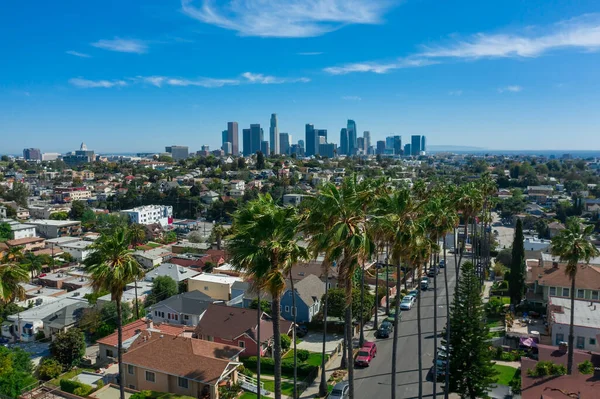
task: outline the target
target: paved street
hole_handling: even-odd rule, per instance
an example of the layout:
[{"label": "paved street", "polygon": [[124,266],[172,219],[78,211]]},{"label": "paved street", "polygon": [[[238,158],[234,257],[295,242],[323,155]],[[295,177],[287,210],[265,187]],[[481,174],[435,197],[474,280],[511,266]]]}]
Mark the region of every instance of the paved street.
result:
[{"label": "paved street", "polygon": [[[404,310],[398,331],[398,354],[396,390],[397,398],[414,398],[418,396],[418,368],[417,311],[416,306],[408,312]],[[378,348],[378,355],[368,368],[357,369],[355,373],[355,398],[390,398],[392,346],[392,338],[376,340]],[[426,381],[432,365],[434,353],[433,318],[433,281],[429,290],[422,293],[420,298],[422,319],[421,323],[423,344],[422,349],[423,375],[424,386],[423,393],[424,397],[432,396],[433,389],[431,380]],[[445,303],[444,273],[442,269],[437,278],[438,306],[438,331],[440,335],[445,325]],[[454,257],[447,256],[449,289],[452,296],[454,288],[455,279],[454,272]],[[443,395],[442,384],[438,384],[438,397]],[[368,334],[371,341],[372,334]],[[437,339],[439,345],[441,337]]]}]

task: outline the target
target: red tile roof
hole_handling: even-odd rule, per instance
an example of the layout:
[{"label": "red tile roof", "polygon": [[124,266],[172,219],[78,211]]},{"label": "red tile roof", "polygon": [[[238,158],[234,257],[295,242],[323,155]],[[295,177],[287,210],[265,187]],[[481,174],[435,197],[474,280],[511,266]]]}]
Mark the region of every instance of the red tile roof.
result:
[{"label": "red tile roof", "polygon": [[[138,333],[138,330],[145,331],[148,329],[148,325],[145,319],[143,317],[142,319],[134,321],[124,326],[122,330],[122,339],[124,341],[133,337]],[[173,325],[165,323],[159,323],[157,324],[153,324],[153,330],[157,330],[161,333],[173,336],[177,336],[185,332],[186,326],[182,325]],[[109,346],[116,347],[118,343],[118,338],[116,330],[114,333],[98,340],[97,343],[105,344]]]},{"label": "red tile roof", "polygon": [[[570,279],[565,273],[566,264],[562,263],[558,263],[556,268],[551,264],[544,267],[540,266],[531,266],[528,274],[527,283],[532,284],[537,281],[539,286],[570,287],[571,285]],[[600,290],[600,267],[579,264],[578,269],[576,283],[577,289]]]}]

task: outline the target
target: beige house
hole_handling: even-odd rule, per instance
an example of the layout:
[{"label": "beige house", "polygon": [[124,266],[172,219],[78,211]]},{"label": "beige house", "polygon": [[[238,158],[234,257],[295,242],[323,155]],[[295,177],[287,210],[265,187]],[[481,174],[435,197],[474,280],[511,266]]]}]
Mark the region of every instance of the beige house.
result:
[{"label": "beige house", "polygon": [[242,278],[221,274],[217,274],[203,273],[187,280],[188,282],[188,292],[194,291],[196,290],[201,292],[216,300],[220,300],[227,301],[231,300],[231,287],[236,282],[241,282]]},{"label": "beige house", "polygon": [[242,364],[238,361],[242,348],[191,338],[177,337],[148,332],[142,332],[123,356],[123,362],[126,387],[138,390],[149,390],[209,399],[219,399],[218,385],[230,381],[234,384],[237,380],[237,368]]}]

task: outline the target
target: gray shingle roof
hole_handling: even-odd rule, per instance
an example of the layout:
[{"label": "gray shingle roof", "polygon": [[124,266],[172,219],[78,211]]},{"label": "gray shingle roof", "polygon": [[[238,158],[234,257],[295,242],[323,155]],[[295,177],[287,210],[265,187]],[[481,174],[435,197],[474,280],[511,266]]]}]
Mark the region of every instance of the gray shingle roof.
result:
[{"label": "gray shingle roof", "polygon": [[201,315],[215,300],[207,295],[197,290],[187,292],[173,296],[153,305],[148,309],[151,311],[157,307],[167,306],[177,312],[187,314]]},{"label": "gray shingle roof", "polygon": [[[308,306],[312,306],[316,301],[320,301],[325,292],[325,288],[324,283],[320,278],[313,274],[310,274],[300,281],[295,283],[294,287],[299,296]],[[289,289],[289,283],[288,286]]]}]

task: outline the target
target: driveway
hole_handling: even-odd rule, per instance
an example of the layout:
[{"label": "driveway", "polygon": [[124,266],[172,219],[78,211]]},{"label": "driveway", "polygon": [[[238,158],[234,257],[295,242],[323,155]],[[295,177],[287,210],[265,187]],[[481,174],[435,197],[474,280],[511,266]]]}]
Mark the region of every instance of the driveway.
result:
[{"label": "driveway", "polygon": [[[498,250],[504,249],[506,248],[510,248],[512,244],[514,236],[514,228],[509,226],[492,226],[492,231],[498,231],[498,235],[494,235],[498,244]],[[497,213],[493,213],[493,223],[498,222],[500,219]]]},{"label": "driveway", "polygon": [[[322,352],[322,333],[317,332],[313,332],[307,334],[297,346],[297,348],[319,353]],[[327,334],[326,339],[326,353],[332,353],[338,345],[341,345],[343,339],[343,335],[333,334]]]}]

